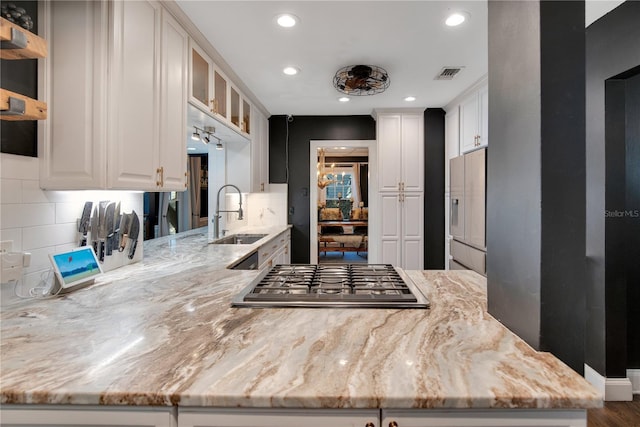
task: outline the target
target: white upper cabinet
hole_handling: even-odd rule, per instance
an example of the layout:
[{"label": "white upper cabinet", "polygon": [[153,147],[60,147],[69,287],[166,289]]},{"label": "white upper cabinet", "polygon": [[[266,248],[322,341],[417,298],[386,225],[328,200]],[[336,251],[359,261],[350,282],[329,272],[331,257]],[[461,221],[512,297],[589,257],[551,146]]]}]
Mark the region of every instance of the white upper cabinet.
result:
[{"label": "white upper cabinet", "polygon": [[486,85],[462,101],[460,105],[460,150],[461,154],[488,145],[488,88]]},{"label": "white upper cabinet", "polygon": [[210,116],[215,118],[223,124],[246,136],[251,135],[251,105],[241,91],[235,87],[204,50],[191,38],[189,53],[189,81],[188,98],[190,103]]},{"label": "white upper cabinet", "polygon": [[251,192],[269,192],[269,150],[268,127],[268,120],[261,112],[256,110],[250,117],[252,133],[251,154],[251,171],[252,177],[251,188]]},{"label": "white upper cabinet", "polygon": [[[187,34],[156,1],[87,2],[49,2],[50,45],[56,59],[47,67],[51,76],[49,89],[51,110],[57,112],[49,123],[43,141],[41,187],[49,189],[112,189],[157,191],[184,190],[186,186],[186,144]],[[70,62],[63,65],[57,58]],[[64,130],[71,127],[75,128],[71,133]],[[74,17],[79,19],[66,22]]]},{"label": "white upper cabinet", "polygon": [[106,187],[106,165],[107,93],[108,89],[107,74],[108,2],[44,2],[45,19],[40,22],[45,24],[45,37],[48,41],[51,54],[44,60],[45,97],[49,107],[48,119],[38,124],[42,132],[40,136],[40,186],[46,189],[97,189]]},{"label": "white upper cabinet", "polygon": [[419,113],[413,113],[401,112],[395,113],[379,112],[377,116],[377,131],[379,174],[379,191],[384,192],[390,191],[394,192],[403,191],[423,191],[424,171],[424,154],[423,115]]}]

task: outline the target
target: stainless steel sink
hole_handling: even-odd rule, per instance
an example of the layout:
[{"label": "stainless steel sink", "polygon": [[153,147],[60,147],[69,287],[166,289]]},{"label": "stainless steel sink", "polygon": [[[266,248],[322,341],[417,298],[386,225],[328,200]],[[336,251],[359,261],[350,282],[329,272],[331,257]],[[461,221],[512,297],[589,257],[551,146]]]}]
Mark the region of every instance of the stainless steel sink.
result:
[{"label": "stainless steel sink", "polygon": [[268,235],[266,234],[234,234],[221,238],[211,243],[213,244],[252,244]]}]

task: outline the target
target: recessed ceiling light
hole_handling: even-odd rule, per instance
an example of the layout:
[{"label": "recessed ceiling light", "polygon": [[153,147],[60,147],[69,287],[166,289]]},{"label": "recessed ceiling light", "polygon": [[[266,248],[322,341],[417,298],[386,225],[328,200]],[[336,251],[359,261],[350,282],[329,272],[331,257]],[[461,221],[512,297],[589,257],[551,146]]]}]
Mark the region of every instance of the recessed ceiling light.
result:
[{"label": "recessed ceiling light", "polygon": [[444,23],[448,26],[457,26],[463,23],[466,19],[466,18],[465,14],[458,12],[456,12],[449,15]]},{"label": "recessed ceiling light", "polygon": [[341,102],[349,102],[350,100],[350,98],[348,97],[341,97],[337,99]]},{"label": "recessed ceiling light", "polygon": [[283,72],[288,75],[296,75],[299,71],[300,70],[296,67],[290,66],[283,68]]},{"label": "recessed ceiling light", "polygon": [[285,28],[289,28],[295,26],[299,20],[295,15],[289,14],[282,14],[277,17],[276,21],[278,25]]},{"label": "recessed ceiling light", "polygon": [[404,98],[404,101],[411,102],[415,101],[416,99],[416,97],[412,96],[408,96]]}]

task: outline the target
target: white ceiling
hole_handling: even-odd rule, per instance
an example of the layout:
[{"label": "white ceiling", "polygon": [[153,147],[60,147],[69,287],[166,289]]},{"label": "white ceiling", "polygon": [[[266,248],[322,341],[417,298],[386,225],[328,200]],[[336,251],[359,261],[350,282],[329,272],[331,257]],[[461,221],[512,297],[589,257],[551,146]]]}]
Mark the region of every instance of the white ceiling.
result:
[{"label": "white ceiling", "polygon": [[[487,4],[485,0],[463,1],[231,1],[175,0],[178,4],[239,77],[271,114],[314,115],[340,115],[369,114],[375,108],[418,107],[443,107],[487,73]],[[355,64],[379,65],[389,72],[391,83],[386,92],[374,96],[354,97],[347,103],[337,102],[340,93],[332,87],[332,79],[338,68]],[[587,0],[585,8],[585,27],[623,2],[619,0]],[[468,21],[456,28],[446,27],[443,22],[450,11],[465,11],[468,15]],[[285,12],[292,13],[300,18],[299,24],[291,29],[280,28],[275,23],[275,16]],[[443,66],[465,66],[463,70],[451,81],[433,80]],[[301,69],[300,75],[290,77],[282,74],[282,67],[293,64]],[[411,104],[402,100],[407,95],[416,96],[417,100]],[[190,117],[190,123],[203,124],[204,118]]]},{"label": "white ceiling", "polygon": [[[442,107],[487,73],[487,1],[209,1],[177,0],[178,4],[241,79],[271,114],[314,115],[338,115],[369,114],[375,108],[418,107]],[[340,93],[332,86],[332,79],[338,68],[356,64],[378,65],[388,70],[391,86],[382,94],[353,98],[347,103],[337,102]],[[463,25],[453,28],[443,25],[448,12],[461,9],[469,14],[469,19]],[[295,27],[288,29],[277,27],[274,17],[283,12],[293,13],[301,20]],[[444,66],[465,66],[452,81],[433,80]],[[302,72],[292,77],[284,75],[281,70],[288,65],[298,66]],[[418,99],[410,104],[402,99],[411,94]]]}]

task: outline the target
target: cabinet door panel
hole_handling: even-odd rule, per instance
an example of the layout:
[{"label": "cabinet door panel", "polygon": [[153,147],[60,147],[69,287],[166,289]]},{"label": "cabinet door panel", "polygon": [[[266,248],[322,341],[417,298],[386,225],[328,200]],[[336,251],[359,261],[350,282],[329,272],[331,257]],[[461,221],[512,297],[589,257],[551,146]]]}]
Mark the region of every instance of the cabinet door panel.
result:
[{"label": "cabinet door panel", "polygon": [[379,427],[379,413],[377,409],[367,410],[357,410],[347,409],[333,410],[329,409],[287,410],[269,409],[265,410],[255,409],[216,409],[210,410],[199,408],[188,408],[179,412],[180,427],[322,427],[365,427],[370,423],[375,427]]},{"label": "cabinet door panel", "polygon": [[162,27],[162,79],[161,94],[162,98],[161,107],[161,131],[159,143],[159,163],[163,170],[163,189],[182,191],[186,190],[186,166],[187,162],[186,135],[187,53],[188,36],[182,28],[168,13],[164,13]]},{"label": "cabinet door panel", "polygon": [[107,64],[107,4],[103,2],[50,2],[51,31],[49,43],[52,54],[49,59],[51,72],[49,99],[49,118],[45,123],[46,132],[41,162],[40,185],[46,189],[95,189],[105,187],[106,132]]},{"label": "cabinet door panel", "polygon": [[408,115],[404,114],[401,122],[402,130],[402,146],[401,144],[402,159],[401,172],[404,191],[422,191],[424,184],[424,147],[423,124],[424,119],[422,115]]},{"label": "cabinet door panel", "polygon": [[486,150],[482,149],[468,154],[464,156],[465,167],[464,180],[465,184],[464,199],[464,207],[465,211],[464,220],[464,231],[465,241],[474,246],[482,248],[486,247],[486,216],[485,207],[486,193],[485,178]]},{"label": "cabinet door panel", "polygon": [[379,169],[381,172],[379,175],[379,191],[399,191],[399,184],[401,180],[401,145],[402,141],[401,136],[401,115],[385,115],[378,116],[377,138],[378,142]]},{"label": "cabinet door panel", "polygon": [[406,193],[403,195],[402,210],[402,226],[403,224],[402,236],[403,248],[402,246],[403,262],[403,268],[409,269],[422,270],[424,262],[424,247],[423,243],[424,227],[423,207],[424,203],[423,193]]},{"label": "cabinet door panel", "polygon": [[478,115],[478,122],[479,145],[482,146],[487,146],[489,141],[488,128],[488,87],[485,87],[479,91],[478,96],[479,97],[478,106],[479,110]]},{"label": "cabinet door panel", "polygon": [[477,122],[478,118],[478,101],[477,94],[474,95],[466,99],[460,106],[460,152],[466,152],[475,148],[476,137],[478,126]]},{"label": "cabinet door panel", "polygon": [[111,110],[113,121],[111,126],[109,174],[111,188],[155,189],[158,163],[157,143],[159,136],[157,120],[159,116],[159,70],[157,58],[159,53],[160,27],[160,10],[158,4],[146,1],[114,2],[113,76],[114,80],[112,87],[116,93],[111,97],[114,101]]},{"label": "cabinet door panel", "polygon": [[401,207],[399,199],[400,195],[397,193],[382,193],[380,197],[380,206],[382,223],[381,232],[381,262],[401,266],[402,255],[401,251],[402,227]]},{"label": "cabinet door panel", "polygon": [[404,427],[508,427],[587,427],[587,411],[583,409],[573,410],[553,410],[497,409],[481,410],[465,409],[457,410],[382,410],[382,426],[388,426],[393,424]]},{"label": "cabinet door panel", "polygon": [[46,407],[34,405],[4,405],[0,417],[1,424],[8,427],[21,426],[28,427],[67,426],[90,427],[113,427],[117,426],[130,427],[171,427],[173,418],[171,407],[143,408],[130,407],[86,406],[74,406],[70,408],[66,404],[55,407],[50,405]]}]

